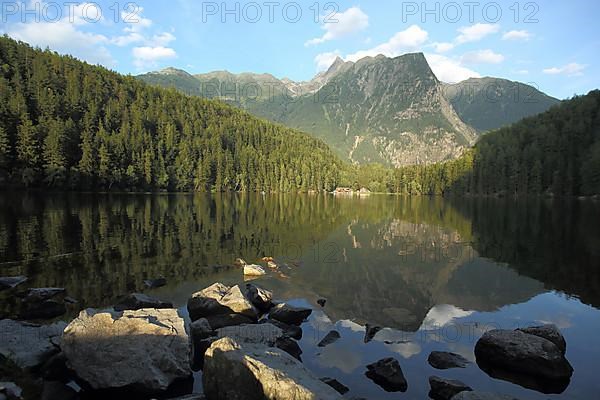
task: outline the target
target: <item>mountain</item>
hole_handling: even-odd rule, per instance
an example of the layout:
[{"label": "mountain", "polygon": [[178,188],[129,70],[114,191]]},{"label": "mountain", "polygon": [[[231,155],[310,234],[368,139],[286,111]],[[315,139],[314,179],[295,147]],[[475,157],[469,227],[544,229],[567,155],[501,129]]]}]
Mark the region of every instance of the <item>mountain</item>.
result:
[{"label": "mountain", "polygon": [[[59,189],[96,189],[196,191],[290,191],[331,190],[337,185],[342,163],[323,142],[309,135],[254,117],[243,111],[217,101],[184,95],[175,90],[152,87],[134,79],[51,52],[39,50],[6,37],[0,37],[0,158],[0,189],[9,185],[44,186]],[[164,82],[192,82],[186,72],[170,69],[154,76]]]},{"label": "mountain", "polygon": [[476,129],[480,133],[492,130],[515,123],[524,118],[541,113],[560,103],[558,99],[549,96],[532,86],[518,82],[496,78],[486,77],[484,78],[472,78],[456,84],[447,84],[444,88],[445,94],[462,120]]},{"label": "mountain", "polygon": [[203,96],[200,85],[197,79],[186,71],[170,67],[156,72],[152,72],[142,75],[137,76],[137,78],[149,84],[170,88],[174,88],[189,95],[199,96]]}]

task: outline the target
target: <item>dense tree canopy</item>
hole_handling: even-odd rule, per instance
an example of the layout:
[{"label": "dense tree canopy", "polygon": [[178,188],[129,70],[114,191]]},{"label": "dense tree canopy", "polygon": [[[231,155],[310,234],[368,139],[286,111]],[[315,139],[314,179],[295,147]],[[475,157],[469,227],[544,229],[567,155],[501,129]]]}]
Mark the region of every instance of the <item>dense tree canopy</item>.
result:
[{"label": "dense tree canopy", "polygon": [[302,133],[252,117],[246,113],[221,103],[183,95],[175,91],[153,88],[134,79],[51,52],[33,48],[5,37],[0,38],[0,182],[29,186],[81,189],[116,189],[198,191],[300,191],[333,189],[338,181],[340,162],[322,142]]}]

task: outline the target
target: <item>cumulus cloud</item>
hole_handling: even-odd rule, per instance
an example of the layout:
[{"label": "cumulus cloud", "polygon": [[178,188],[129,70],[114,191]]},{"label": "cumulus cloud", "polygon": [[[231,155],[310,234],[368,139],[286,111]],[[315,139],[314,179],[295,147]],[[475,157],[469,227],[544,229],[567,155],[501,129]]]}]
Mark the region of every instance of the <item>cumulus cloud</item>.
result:
[{"label": "cumulus cloud", "polygon": [[438,54],[424,54],[432,70],[438,79],[447,83],[456,83],[471,78],[478,78],[482,76],[480,74],[462,65],[461,61]]},{"label": "cumulus cloud", "polygon": [[428,32],[424,30],[417,25],[413,25],[405,30],[397,33],[386,42],[367,50],[360,51],[347,56],[345,60],[356,61],[368,56],[375,56],[382,54],[388,57],[395,57],[407,52],[416,51],[428,41]]},{"label": "cumulus cloud", "polygon": [[456,46],[452,43],[448,42],[434,42],[432,45],[437,53],[444,53],[450,51]]},{"label": "cumulus cloud", "polygon": [[369,26],[369,17],[358,7],[352,7],[342,13],[338,13],[331,17],[332,21],[323,23],[322,27],[325,31],[324,35],[318,38],[311,39],[305,43],[305,46],[317,45],[329,41],[345,37],[365,29]]},{"label": "cumulus cloud", "polygon": [[461,44],[472,42],[480,41],[485,37],[492,34],[497,33],[500,29],[500,25],[494,24],[478,23],[473,25],[459,28],[458,30],[460,34],[456,39],[456,43]]},{"label": "cumulus cloud", "polygon": [[574,63],[570,63],[560,67],[554,67],[543,69],[543,73],[552,75],[556,75],[579,76],[583,75],[583,72],[587,66],[582,64]]},{"label": "cumulus cloud", "polygon": [[134,65],[139,69],[156,67],[160,61],[176,58],[177,54],[174,49],[160,46],[154,47],[145,46],[143,47],[137,47],[133,48],[132,52],[134,59]]},{"label": "cumulus cloud", "polygon": [[510,30],[512,31],[505,32],[502,37],[503,40],[528,40],[530,39],[532,35],[526,30]]},{"label": "cumulus cloud", "polygon": [[503,62],[505,58],[502,54],[495,53],[495,52],[489,49],[484,49],[486,50],[481,50],[470,52],[464,54],[461,59],[462,63],[467,64],[497,64]]}]

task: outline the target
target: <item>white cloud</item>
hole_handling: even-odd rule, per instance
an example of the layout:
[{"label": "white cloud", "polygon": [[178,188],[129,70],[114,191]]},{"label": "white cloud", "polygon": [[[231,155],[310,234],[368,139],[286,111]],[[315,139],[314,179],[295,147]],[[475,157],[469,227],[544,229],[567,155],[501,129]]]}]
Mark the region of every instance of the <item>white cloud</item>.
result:
[{"label": "white cloud", "polygon": [[503,40],[528,40],[530,39],[532,35],[526,30],[510,30],[512,31],[505,32],[502,37]]},{"label": "white cloud", "polygon": [[560,67],[554,67],[548,68],[543,70],[543,73],[547,74],[556,75],[561,74],[569,76],[579,76],[583,75],[583,71],[588,66],[576,63],[570,63]]},{"label": "white cloud", "polygon": [[160,46],[154,47],[145,46],[143,47],[137,47],[133,48],[132,52],[134,59],[134,65],[139,69],[156,67],[159,62],[164,60],[176,58],[177,54],[174,49]]},{"label": "white cloud", "polygon": [[453,323],[457,319],[468,317],[474,313],[471,311],[466,311],[452,305],[436,305],[429,311],[422,324],[420,330],[436,330]]},{"label": "white cloud", "polygon": [[500,25],[496,24],[490,24],[479,23],[466,27],[462,27],[458,29],[460,35],[456,39],[456,43],[460,44],[479,41],[485,37],[491,34],[497,33],[500,29]]},{"label": "white cloud", "polygon": [[55,51],[64,54],[69,54],[93,64],[100,64],[110,68],[115,66],[116,62],[108,50],[104,45],[109,43],[109,40],[106,36],[82,31],[77,29],[75,23],[68,22],[68,18],[57,22],[23,23],[18,23],[12,24],[6,27],[6,33],[10,36],[14,38],[42,48],[48,47]]},{"label": "white cloud", "polygon": [[438,79],[444,82],[451,83],[456,83],[471,78],[478,78],[482,76],[480,74],[470,69],[463,66],[460,61],[438,54],[424,54],[432,70]]},{"label": "white cloud", "polygon": [[322,53],[317,55],[314,60],[317,67],[317,71],[319,72],[327,70],[333,63],[337,57],[341,56],[340,50],[335,50],[337,51]]},{"label": "white cloud", "polygon": [[143,7],[138,7],[135,13],[133,14],[123,11],[121,14],[121,19],[127,26],[125,29],[126,32],[139,32],[153,25],[153,21],[147,18],[142,17]]},{"label": "white cloud", "polygon": [[346,60],[352,61],[356,61],[368,56],[375,56],[382,54],[388,57],[395,57],[407,52],[418,50],[421,46],[427,42],[428,36],[428,32],[415,25],[413,25],[405,30],[397,33],[388,41],[370,49],[357,52],[346,57]]},{"label": "white cloud", "polygon": [[489,49],[484,50],[480,50],[466,53],[461,57],[461,62],[465,64],[496,64],[500,63],[504,61],[505,57],[501,54],[496,53]]},{"label": "white cloud", "polygon": [[338,21],[325,22],[321,27],[327,32],[321,37],[312,39],[306,42],[305,46],[314,45],[345,37],[365,29],[369,26],[369,17],[358,7],[352,7],[342,13],[338,13],[331,17],[333,19]]},{"label": "white cloud", "polygon": [[456,46],[452,43],[446,42],[435,42],[432,44],[436,52],[441,53],[447,52],[453,49]]},{"label": "white cloud", "polygon": [[525,75],[529,74],[529,71],[525,69],[523,69],[515,71],[516,73],[521,75]]}]

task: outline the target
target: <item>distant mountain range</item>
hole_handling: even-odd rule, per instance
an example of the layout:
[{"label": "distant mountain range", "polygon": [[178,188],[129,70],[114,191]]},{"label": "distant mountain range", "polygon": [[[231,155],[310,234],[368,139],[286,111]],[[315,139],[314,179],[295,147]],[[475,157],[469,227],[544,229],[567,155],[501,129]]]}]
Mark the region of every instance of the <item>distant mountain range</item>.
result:
[{"label": "distant mountain range", "polygon": [[458,157],[476,142],[480,133],[507,125],[526,117],[543,112],[560,102],[529,85],[496,78],[471,79],[454,85],[444,84],[437,79],[421,52],[392,58],[383,56],[367,57],[356,62],[346,62],[338,57],[328,70],[317,75],[309,82],[296,82],[286,78],[279,79],[269,74],[242,73],[237,75],[223,70],[195,76],[181,70],[171,68],[138,76],[141,80],[154,85],[174,88],[190,95],[218,99],[246,110],[255,115],[304,131],[324,140],[339,156],[354,163],[363,164],[376,162],[397,167],[418,164],[430,164]]}]

